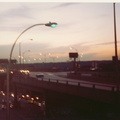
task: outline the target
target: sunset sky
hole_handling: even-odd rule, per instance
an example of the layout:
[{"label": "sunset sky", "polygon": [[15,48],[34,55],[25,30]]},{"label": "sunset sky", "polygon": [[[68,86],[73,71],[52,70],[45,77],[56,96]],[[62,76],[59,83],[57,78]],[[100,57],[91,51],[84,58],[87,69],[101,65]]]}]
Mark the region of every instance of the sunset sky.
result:
[{"label": "sunset sky", "polygon": [[[114,42],[114,27],[113,6],[113,2],[80,2],[74,1],[76,2],[0,2],[0,52],[0,59],[10,58],[9,57],[12,45],[20,34],[22,32],[29,27],[35,24],[53,22],[58,22],[58,27],[54,28],[47,27],[43,25],[34,27],[25,32],[18,40],[13,51],[12,58],[18,59],[19,53],[19,44],[21,47],[21,51],[22,55],[26,60],[26,62],[42,62],[46,59],[47,62],[52,62],[53,60],[56,62],[63,62],[69,60],[69,52],[78,52],[80,60],[86,61],[93,60],[111,60],[115,53]],[[117,36],[118,52],[118,56],[120,56],[120,3],[116,3],[116,14]]]}]

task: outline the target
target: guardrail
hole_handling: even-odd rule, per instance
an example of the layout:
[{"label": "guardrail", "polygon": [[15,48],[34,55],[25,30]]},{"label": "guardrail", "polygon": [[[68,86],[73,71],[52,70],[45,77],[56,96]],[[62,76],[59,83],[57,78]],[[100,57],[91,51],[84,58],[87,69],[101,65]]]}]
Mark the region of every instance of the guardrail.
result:
[{"label": "guardrail", "polygon": [[24,81],[20,80],[20,76],[19,75],[15,77],[19,77],[15,80],[19,80],[19,82],[25,82],[27,85],[26,81],[27,83],[29,79],[29,83],[31,80],[31,85],[33,80],[35,82],[36,80],[37,83],[42,81],[43,82],[55,83],[60,84],[70,85],[74,86],[72,85],[79,87],[84,87],[93,89],[97,89],[102,90],[111,91],[115,92],[120,91],[120,86],[118,85],[103,84],[101,83],[88,82],[88,81],[85,82],[81,81],[77,82],[79,81],[75,81],[71,80],[72,81],[68,80],[70,81],[66,80],[63,80],[59,79],[61,80],[57,79],[44,78],[38,79],[33,77],[25,76],[23,76],[22,74],[21,79],[25,79],[23,80]]},{"label": "guardrail", "polygon": [[54,79],[46,78],[39,80],[37,78],[33,77],[27,77],[29,78],[22,76],[14,76],[13,83],[14,81],[14,85],[16,85],[16,88],[19,87],[23,89],[27,89],[35,91],[42,92],[44,93],[44,90],[61,92],[62,93],[66,93],[72,95],[83,97],[85,97],[91,99],[105,102],[114,104],[115,103],[120,104],[119,102],[120,98],[120,86],[116,85],[112,85],[95,83],[90,82],[78,81],[70,80]]},{"label": "guardrail", "polygon": [[117,91],[120,91],[120,86],[118,85],[112,85],[97,83],[87,82],[83,82],[79,81],[81,82],[73,81],[69,81],[54,79],[49,79],[43,78],[45,79],[41,79],[42,81],[51,82],[55,82],[59,84],[73,85],[83,87],[88,87],[94,89],[98,89],[110,91],[115,91],[113,92]]}]

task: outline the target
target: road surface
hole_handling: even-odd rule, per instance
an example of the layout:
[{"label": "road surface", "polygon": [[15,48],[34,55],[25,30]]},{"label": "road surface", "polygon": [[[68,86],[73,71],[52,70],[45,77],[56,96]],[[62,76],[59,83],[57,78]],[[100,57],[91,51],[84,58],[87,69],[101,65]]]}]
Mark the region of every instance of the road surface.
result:
[{"label": "road surface", "polygon": [[[67,84],[79,86],[78,85],[80,82],[80,86],[92,88],[94,87],[94,88],[103,90],[112,91],[117,91],[117,89],[119,89],[120,91],[120,88],[117,88],[119,86],[117,86],[113,84],[102,83],[87,81],[83,80],[79,80],[67,78],[67,73],[65,72],[53,72],[55,73],[49,72],[44,72],[44,76],[43,81],[47,81],[50,80],[50,82],[57,82],[61,83],[66,84],[67,81],[69,83]],[[36,74],[39,72],[30,72],[30,76],[36,78]],[[42,79],[37,79],[40,80]]]}]

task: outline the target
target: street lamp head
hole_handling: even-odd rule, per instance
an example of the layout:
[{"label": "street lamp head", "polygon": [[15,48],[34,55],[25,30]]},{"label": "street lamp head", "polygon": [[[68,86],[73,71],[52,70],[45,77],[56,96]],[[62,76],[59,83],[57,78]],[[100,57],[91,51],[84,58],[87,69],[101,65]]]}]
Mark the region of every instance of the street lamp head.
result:
[{"label": "street lamp head", "polygon": [[45,26],[52,27],[53,28],[57,27],[58,24],[54,22],[48,22],[50,23],[46,23]]}]

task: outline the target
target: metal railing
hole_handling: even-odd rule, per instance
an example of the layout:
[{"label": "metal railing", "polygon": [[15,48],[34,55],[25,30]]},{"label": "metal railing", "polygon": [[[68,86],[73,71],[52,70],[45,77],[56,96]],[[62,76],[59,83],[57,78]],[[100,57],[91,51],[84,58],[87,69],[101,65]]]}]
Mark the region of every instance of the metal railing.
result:
[{"label": "metal railing", "polygon": [[52,79],[42,79],[42,81],[51,82],[55,82],[59,84],[73,85],[75,86],[82,87],[86,87],[94,89],[98,89],[110,91],[120,91],[120,86],[116,85],[103,84],[99,83],[86,82],[80,81],[81,82],[75,81],[68,81],[64,80]]},{"label": "metal railing", "polygon": [[[71,80],[73,81],[68,80],[54,79],[46,78],[42,78],[38,80],[37,78],[25,76],[22,75],[20,78],[20,76],[16,76],[14,80],[15,82],[19,82],[25,84],[31,84],[31,85],[36,82],[36,84],[40,84],[39,83],[41,84],[41,82],[55,83],[60,84],[69,85],[79,87],[84,87],[94,89],[96,89],[108,91],[114,91],[112,92],[120,91],[120,87],[119,85],[115,85],[105,84],[99,83],[87,82],[79,81],[75,81]],[[16,78],[17,77],[19,78]]]}]

